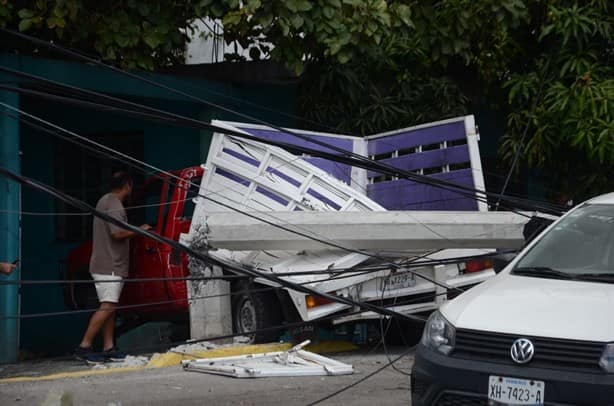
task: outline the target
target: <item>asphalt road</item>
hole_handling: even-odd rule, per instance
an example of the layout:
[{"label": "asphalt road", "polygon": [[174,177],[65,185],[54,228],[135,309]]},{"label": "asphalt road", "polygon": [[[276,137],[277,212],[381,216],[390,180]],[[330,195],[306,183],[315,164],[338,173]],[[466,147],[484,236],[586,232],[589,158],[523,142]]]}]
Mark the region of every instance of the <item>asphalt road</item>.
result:
[{"label": "asphalt road", "polygon": [[[165,405],[281,405],[306,405],[360,379],[388,362],[386,355],[382,353],[359,352],[350,354],[331,356],[337,360],[352,364],[356,372],[352,375],[335,377],[314,377],[238,379],[184,371],[179,367],[172,367],[89,377],[20,383],[0,384],[0,405],[41,405],[50,391],[60,392],[65,391],[72,393],[75,405]],[[322,405],[401,405],[410,403],[409,377],[389,367],[373,377],[327,401]],[[396,364],[399,369],[409,373],[414,356],[407,355]],[[395,357],[402,353],[404,348],[391,349],[389,355]]]}]

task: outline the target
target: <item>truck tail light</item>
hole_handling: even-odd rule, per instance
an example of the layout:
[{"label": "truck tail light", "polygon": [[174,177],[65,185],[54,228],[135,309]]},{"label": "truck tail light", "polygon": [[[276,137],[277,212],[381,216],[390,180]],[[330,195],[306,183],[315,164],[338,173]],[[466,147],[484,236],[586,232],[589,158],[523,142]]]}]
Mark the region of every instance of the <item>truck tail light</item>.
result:
[{"label": "truck tail light", "polygon": [[307,295],[306,300],[306,304],[308,309],[312,309],[312,308],[320,306],[329,304],[334,303],[334,301],[330,299],[319,296]]},{"label": "truck tail light", "polygon": [[472,273],[482,271],[493,267],[493,263],[492,259],[488,258],[489,259],[482,259],[478,260],[468,261],[466,263],[465,273]]}]

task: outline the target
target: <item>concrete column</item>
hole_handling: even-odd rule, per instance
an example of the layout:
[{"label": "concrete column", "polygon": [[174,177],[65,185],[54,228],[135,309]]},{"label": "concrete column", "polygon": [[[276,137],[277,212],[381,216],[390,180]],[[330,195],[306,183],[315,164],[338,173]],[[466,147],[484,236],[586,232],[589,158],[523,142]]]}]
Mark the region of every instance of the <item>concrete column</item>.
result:
[{"label": "concrete column", "polygon": [[[20,215],[15,213],[20,211],[20,186],[13,181],[0,177],[0,261],[11,262],[20,257]],[[19,147],[20,143],[19,124],[17,120],[6,115],[0,113],[0,166],[16,173],[20,173],[20,164]],[[19,336],[19,322],[17,318],[0,320],[0,364],[16,362],[18,358]],[[17,317],[19,313],[19,287],[15,285],[0,285],[0,316]],[[0,92],[0,102],[19,108],[19,97],[16,93]],[[0,276],[1,281],[11,280],[16,281],[20,279],[18,271],[9,276]]]},{"label": "concrete column", "polygon": [[[199,340],[232,334],[232,316],[230,290],[230,283],[220,280],[208,280],[204,281],[191,281],[187,282],[190,317],[190,335],[192,340]],[[216,266],[211,267],[191,257],[189,267],[191,276],[197,277],[223,276],[222,268]],[[199,251],[207,249],[204,237],[197,228],[192,228],[190,235],[181,234],[180,243]],[[219,342],[231,342],[233,339],[226,339]]]},{"label": "concrete column", "polygon": [[[190,281],[189,291],[190,299],[190,334],[192,340],[208,339],[209,338],[232,334],[232,318],[230,294],[230,283],[219,280],[211,280],[209,281]],[[207,268],[203,276],[222,276],[222,269],[218,267]],[[233,339],[226,339],[222,342],[231,342]]]}]

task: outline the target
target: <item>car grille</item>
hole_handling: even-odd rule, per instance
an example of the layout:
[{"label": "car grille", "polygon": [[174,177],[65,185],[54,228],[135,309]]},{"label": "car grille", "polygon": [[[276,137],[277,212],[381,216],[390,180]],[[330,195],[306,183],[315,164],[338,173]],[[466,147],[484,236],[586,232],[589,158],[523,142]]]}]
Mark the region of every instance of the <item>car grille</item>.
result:
[{"label": "car grille", "polygon": [[488,402],[485,398],[481,397],[460,394],[450,393],[445,393],[440,396],[436,403],[436,406],[487,406]]},{"label": "car grille", "polygon": [[530,339],[534,345],[534,357],[528,365],[546,368],[561,368],[601,370],[599,363],[605,344],[594,342],[531,337],[458,329],[456,333],[455,349],[452,354],[453,357],[467,359],[476,359],[516,365],[512,360],[510,354],[511,346],[515,340],[522,337]]}]

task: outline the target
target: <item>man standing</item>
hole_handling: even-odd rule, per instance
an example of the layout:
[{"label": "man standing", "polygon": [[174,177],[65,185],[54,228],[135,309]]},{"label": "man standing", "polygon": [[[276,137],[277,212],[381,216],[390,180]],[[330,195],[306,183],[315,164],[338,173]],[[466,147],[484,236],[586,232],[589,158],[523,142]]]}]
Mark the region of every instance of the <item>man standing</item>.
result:
[{"label": "man standing", "polygon": [[[118,352],[114,342],[115,320],[115,310],[120,297],[123,286],[123,279],[127,277],[129,272],[129,239],[137,234],[95,217],[93,223],[93,246],[89,270],[94,280],[97,294],[100,304],[99,308],[90,319],[88,327],[79,346],[75,349],[75,358],[91,363],[97,363],[109,360],[115,361],[122,360],[126,356]],[[123,203],[128,200],[132,192],[132,180],[126,172],[118,172],[113,174],[111,182],[111,192],[106,194],[98,201],[96,209],[118,220],[126,222],[127,218]],[[93,351],[92,345],[96,336],[102,330],[103,346],[102,355]],[[148,225],[142,225],[141,229],[148,230],[152,228]]]}]

